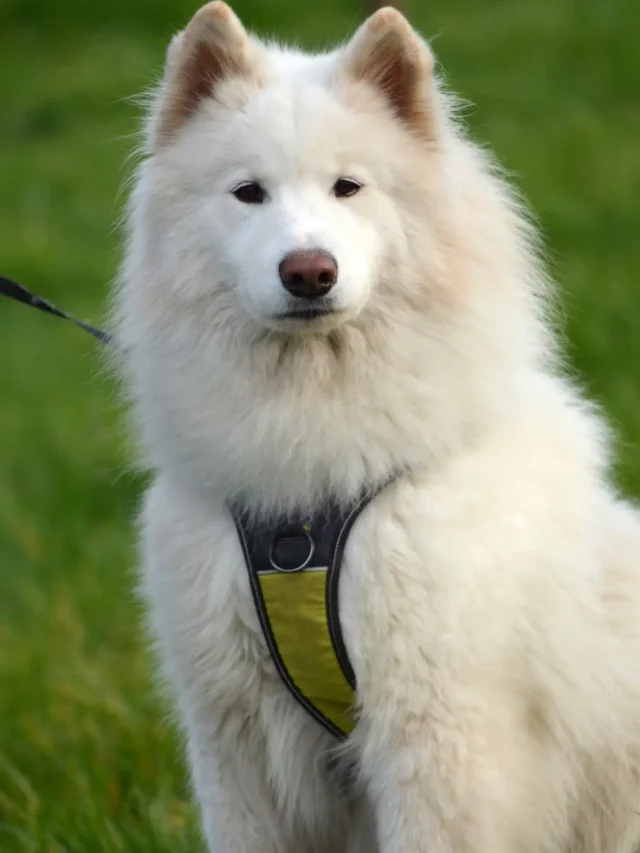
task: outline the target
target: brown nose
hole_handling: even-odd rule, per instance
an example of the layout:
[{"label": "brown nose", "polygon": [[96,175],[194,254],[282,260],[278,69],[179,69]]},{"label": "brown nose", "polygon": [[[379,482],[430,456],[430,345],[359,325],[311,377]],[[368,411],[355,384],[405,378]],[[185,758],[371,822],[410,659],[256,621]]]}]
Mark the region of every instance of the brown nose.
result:
[{"label": "brown nose", "polygon": [[325,252],[315,250],[311,251],[297,251],[287,254],[278,267],[281,281],[286,290],[294,296],[307,299],[313,299],[326,295],[336,282],[338,270],[336,261],[332,256]]}]

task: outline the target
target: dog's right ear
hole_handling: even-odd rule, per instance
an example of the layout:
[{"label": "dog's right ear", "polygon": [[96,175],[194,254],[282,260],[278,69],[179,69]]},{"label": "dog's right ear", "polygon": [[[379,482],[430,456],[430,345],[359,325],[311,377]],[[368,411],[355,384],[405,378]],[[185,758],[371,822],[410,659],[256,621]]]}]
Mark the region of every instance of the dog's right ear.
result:
[{"label": "dog's right ear", "polygon": [[171,140],[204,99],[213,96],[216,84],[228,76],[246,75],[250,70],[251,42],[241,22],[228,5],[220,0],[216,0],[200,8],[185,29],[173,38],[168,50],[160,103],[160,111],[153,135],[155,145],[160,146]]}]

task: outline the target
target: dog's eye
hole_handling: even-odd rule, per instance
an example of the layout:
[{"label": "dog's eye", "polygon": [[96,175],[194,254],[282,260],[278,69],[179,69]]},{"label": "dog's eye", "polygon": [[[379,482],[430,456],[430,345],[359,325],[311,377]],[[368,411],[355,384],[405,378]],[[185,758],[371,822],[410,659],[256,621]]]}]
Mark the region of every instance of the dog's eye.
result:
[{"label": "dog's eye", "polygon": [[246,204],[259,204],[263,203],[266,197],[266,192],[258,182],[248,181],[237,186],[232,192],[236,199]]},{"label": "dog's eye", "polygon": [[353,179],[349,178],[339,178],[333,186],[333,193],[338,198],[346,198],[355,195],[363,186]]}]

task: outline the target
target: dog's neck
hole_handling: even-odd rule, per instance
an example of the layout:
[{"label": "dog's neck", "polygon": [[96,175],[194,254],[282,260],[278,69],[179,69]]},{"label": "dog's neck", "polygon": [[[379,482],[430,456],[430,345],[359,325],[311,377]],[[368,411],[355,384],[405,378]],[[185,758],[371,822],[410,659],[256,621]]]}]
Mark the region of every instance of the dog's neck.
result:
[{"label": "dog's neck", "polygon": [[[158,412],[148,423],[157,466],[206,491],[214,491],[226,500],[237,497],[258,511],[285,511],[318,505],[329,495],[349,498],[361,491],[363,484],[379,481],[396,468],[423,469],[437,465],[464,446],[469,446],[508,405],[515,381],[513,364],[495,349],[477,350],[473,360],[443,346],[441,337],[425,318],[395,324],[367,321],[349,324],[325,335],[287,336],[267,333],[239,343],[230,329],[210,342],[206,361],[194,351],[183,375],[200,377],[198,384],[174,389],[181,406]],[[166,381],[182,375],[173,364]],[[173,440],[178,431],[182,441]]]}]

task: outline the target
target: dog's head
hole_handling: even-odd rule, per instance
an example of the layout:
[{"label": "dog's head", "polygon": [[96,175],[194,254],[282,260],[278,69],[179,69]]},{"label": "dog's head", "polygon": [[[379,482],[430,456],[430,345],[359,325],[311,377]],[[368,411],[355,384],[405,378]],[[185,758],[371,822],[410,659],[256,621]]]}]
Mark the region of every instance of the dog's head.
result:
[{"label": "dog's head", "polygon": [[255,324],[287,332],[325,331],[352,319],[367,305],[380,285],[401,278],[406,258],[421,258],[429,242],[423,210],[430,193],[436,193],[437,173],[428,174],[439,149],[439,111],[429,48],[400,13],[388,7],[375,13],[342,50],[316,57],[268,46],[250,37],[228,5],[215,1],[203,7],[170,45],[164,78],[149,129],[149,147],[156,166],[149,192],[154,199],[154,243],[165,259],[164,270],[180,260],[173,279],[184,283],[185,299],[225,289]]},{"label": "dog's head", "polygon": [[341,474],[355,484],[387,472],[392,465],[423,459],[474,433],[502,407],[519,381],[520,367],[548,345],[537,319],[535,292],[542,280],[525,221],[487,156],[464,137],[451,115],[450,102],[435,79],[430,48],[395,9],[382,9],[369,18],[346,45],[331,53],[311,56],[254,40],[226,4],[216,1],[202,8],[172,43],[146,128],[147,156],[138,170],[129,209],[129,238],[118,297],[118,332],[128,353],[133,393],[149,444],[188,468],[190,478],[205,478],[208,470],[237,489],[239,480],[301,498]]}]

